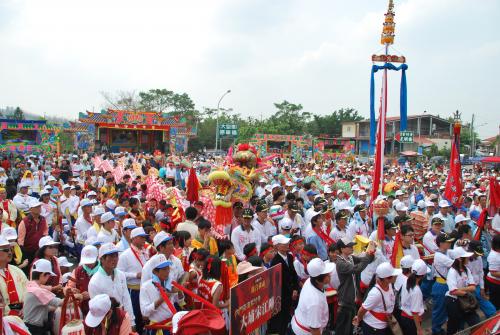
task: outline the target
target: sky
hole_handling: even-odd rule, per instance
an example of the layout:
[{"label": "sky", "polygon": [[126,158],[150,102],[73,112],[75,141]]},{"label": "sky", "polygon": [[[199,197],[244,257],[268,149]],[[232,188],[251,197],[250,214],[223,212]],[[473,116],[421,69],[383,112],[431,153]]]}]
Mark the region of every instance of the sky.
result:
[{"label": "sky", "polygon": [[[304,105],[304,111],[325,115],[345,106],[355,108],[364,116],[369,117],[369,84],[372,53],[381,54],[380,35],[388,0],[201,0],[197,1],[141,0],[89,0],[83,1],[51,0],[0,0],[0,107],[20,106],[27,111],[41,115],[77,118],[79,112],[102,109],[104,102],[100,92],[137,91],[160,88],[189,93],[198,109],[215,108],[221,95],[230,88],[231,92],[223,100],[220,107],[231,108],[243,116],[268,117],[275,111],[273,103],[285,100]],[[500,123],[500,0],[395,0],[396,38],[391,53],[401,54],[407,57],[408,115],[427,113],[448,117],[457,109],[462,112],[462,119],[469,122],[475,113],[478,134],[483,138],[498,135]],[[389,101],[388,116],[398,115],[400,72],[389,75]],[[381,77],[377,75],[378,94]]]}]

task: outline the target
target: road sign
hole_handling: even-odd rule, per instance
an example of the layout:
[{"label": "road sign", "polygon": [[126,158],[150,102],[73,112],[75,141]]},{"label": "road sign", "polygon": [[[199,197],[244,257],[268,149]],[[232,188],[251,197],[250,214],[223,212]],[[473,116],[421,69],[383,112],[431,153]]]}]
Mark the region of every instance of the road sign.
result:
[{"label": "road sign", "polygon": [[238,135],[238,126],[235,124],[223,124],[219,125],[219,135],[221,138],[224,137],[232,137],[236,138]]},{"label": "road sign", "polygon": [[413,143],[413,132],[411,131],[401,131],[400,134],[400,143]]}]

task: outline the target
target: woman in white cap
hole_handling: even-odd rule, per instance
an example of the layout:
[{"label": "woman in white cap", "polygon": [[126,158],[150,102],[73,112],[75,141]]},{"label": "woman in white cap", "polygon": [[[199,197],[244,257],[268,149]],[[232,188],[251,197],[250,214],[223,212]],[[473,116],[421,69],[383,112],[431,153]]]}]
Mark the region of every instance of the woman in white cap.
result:
[{"label": "woman in white cap", "polygon": [[92,245],[88,245],[83,248],[81,254],[80,265],[74,269],[72,273],[68,282],[67,287],[77,289],[82,294],[83,300],[80,305],[80,307],[84,315],[89,311],[88,302],[90,298],[88,287],[91,277],[98,271],[99,265],[97,261],[98,251],[96,247]]},{"label": "woman in white cap", "polygon": [[298,305],[291,322],[293,332],[297,335],[318,335],[322,334],[323,329],[327,326],[329,317],[329,310],[326,295],[324,291],[325,287],[330,283],[330,279],[331,273],[334,269],[334,265],[330,263],[325,264],[320,258],[313,258],[307,265],[310,278],[306,280],[300,294]]},{"label": "woman in white cap", "polygon": [[[56,275],[52,271],[51,263],[45,259],[40,259],[33,263],[32,272],[32,280],[27,283],[23,307],[23,319],[31,334],[34,335],[45,335],[49,328],[49,312],[54,310],[63,304],[63,300],[56,297],[55,294],[45,288],[50,277]],[[80,301],[82,297],[81,294],[73,294]]]},{"label": "woman in white cap", "polygon": [[388,317],[392,314],[395,303],[395,296],[391,284],[395,282],[395,278],[400,272],[392,267],[392,265],[388,262],[384,262],[379,265],[376,270],[376,276],[377,278],[375,286],[371,289],[361,307],[359,308],[357,316],[354,317],[353,324],[357,326],[357,325],[361,324],[363,335],[382,334],[386,333],[388,326]]},{"label": "woman in white cap", "polygon": [[48,286],[47,289],[56,294],[62,292],[61,277],[61,270],[56,256],[58,252],[59,242],[55,242],[50,236],[45,236],[40,239],[39,244],[39,248],[36,254],[35,262],[40,259],[44,259],[50,262],[54,275],[50,277],[45,285]]},{"label": "woman in white cap", "polygon": [[128,335],[133,333],[130,317],[120,306],[119,302],[114,298],[110,297],[106,294],[98,294],[89,301],[89,311],[86,315],[84,326],[85,326],[85,335]]},{"label": "woman in white cap", "polygon": [[463,328],[464,320],[471,327],[479,322],[479,317],[475,311],[476,310],[464,312],[460,307],[458,300],[458,296],[463,296],[467,294],[471,294],[475,295],[475,282],[470,270],[466,267],[468,260],[474,253],[467,252],[461,247],[456,247],[449,253],[454,262],[448,272],[446,280],[448,286],[448,290],[446,293],[445,303],[448,316],[447,329],[447,334],[454,334],[458,331]]},{"label": "woman in white cap", "polygon": [[160,254],[154,256],[151,261],[152,275],[151,279],[142,284],[140,291],[140,310],[143,315],[148,318],[150,322],[145,328],[148,335],[154,335],[169,334],[163,330],[166,330],[173,316],[177,311],[174,304],[179,302],[178,294],[173,292],[172,281],[169,277],[170,267],[173,263],[166,259],[164,255]]},{"label": "woman in white cap", "polygon": [[420,288],[420,285],[427,274],[429,270],[426,263],[423,260],[419,259],[414,261],[411,267],[411,272],[401,289],[400,298],[401,317],[399,321],[405,335],[423,335],[424,331],[422,327],[422,319],[425,309],[424,301],[422,292]]},{"label": "woman in white cap", "polygon": [[115,219],[114,215],[110,212],[105,212],[101,217],[101,222],[102,226],[97,236],[97,240],[103,243],[111,243],[116,244],[119,240],[118,234],[115,229]]},{"label": "woman in white cap", "polygon": [[104,213],[105,215],[105,209],[101,206],[95,206],[92,213],[91,213],[93,221],[93,222],[92,226],[88,229],[86,235],[86,239],[93,237],[97,239],[97,236],[101,229],[102,224],[101,223],[101,218]]}]

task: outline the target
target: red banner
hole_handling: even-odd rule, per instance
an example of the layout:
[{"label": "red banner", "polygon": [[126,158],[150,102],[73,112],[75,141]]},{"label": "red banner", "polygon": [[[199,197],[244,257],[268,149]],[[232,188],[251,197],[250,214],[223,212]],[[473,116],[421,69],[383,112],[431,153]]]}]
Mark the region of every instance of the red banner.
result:
[{"label": "red banner", "polygon": [[271,268],[252,277],[251,277],[232,288],[230,293],[231,299],[230,310],[231,328],[231,335],[239,335],[248,334],[257,329],[274,315],[280,311],[281,307],[281,290],[282,274],[281,263]]},{"label": "red banner", "polygon": [[444,196],[452,205],[456,207],[460,207],[462,203],[463,199],[462,184],[462,175],[459,150],[460,146],[459,138],[460,140],[460,129],[461,127],[459,123],[454,125],[454,138],[452,144],[450,160],[450,169],[448,177],[446,183]]}]

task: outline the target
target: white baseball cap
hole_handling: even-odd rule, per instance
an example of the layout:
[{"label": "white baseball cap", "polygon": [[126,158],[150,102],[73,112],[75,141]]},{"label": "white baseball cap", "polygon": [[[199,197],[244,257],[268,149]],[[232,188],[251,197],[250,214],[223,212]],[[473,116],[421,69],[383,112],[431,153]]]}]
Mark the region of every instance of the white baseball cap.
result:
[{"label": "white baseball cap", "polygon": [[330,188],[332,187],[326,186],[325,186],[323,190],[323,193],[326,194],[332,194],[333,192],[334,191]]},{"label": "white baseball cap", "polygon": [[101,223],[103,223],[107,222],[111,220],[114,220],[114,216],[111,212],[107,212],[101,215]]},{"label": "white baseball cap", "polygon": [[98,255],[98,251],[96,247],[92,245],[87,245],[82,249],[81,253],[81,257],[80,264],[83,265],[93,264],[96,262]]},{"label": "white baseball cap", "polygon": [[137,227],[136,224],[135,220],[132,218],[128,218],[124,220],[123,220],[122,224],[122,228],[125,229],[133,229]]},{"label": "white baseball cap", "polygon": [[100,324],[111,308],[111,302],[110,297],[106,294],[99,294],[92,298],[89,302],[89,311],[85,319],[85,323],[90,327],[95,328]]},{"label": "white baseball cap", "polygon": [[430,271],[430,270],[426,263],[421,259],[417,259],[413,264],[411,267],[412,271],[413,272],[418,275],[421,276],[427,275]]},{"label": "white baseball cap", "polygon": [[85,198],[81,200],[80,203],[80,207],[91,206],[92,206],[92,202],[89,199]]},{"label": "white baseball cap", "polygon": [[127,213],[126,209],[124,207],[120,206],[118,207],[116,207],[114,211],[115,213],[115,215],[120,216],[125,216]]},{"label": "white baseball cap", "polygon": [[146,237],[148,236],[142,227],[136,227],[138,228],[134,228],[131,233],[131,239],[132,239],[136,237]]},{"label": "white baseball cap", "polygon": [[43,189],[40,193],[40,198],[45,195],[50,195],[51,193],[52,192],[48,189]]},{"label": "white baseball cap", "polygon": [[40,206],[43,204],[39,201],[38,200],[30,202],[29,206],[30,210],[31,208],[35,208]]},{"label": "white baseball cap", "polygon": [[19,184],[19,188],[25,188],[29,187],[28,183],[26,182],[22,182]]},{"label": "white baseball cap", "polygon": [[449,251],[449,256],[454,260],[458,258],[467,258],[472,256],[473,254],[472,252],[468,252],[462,247],[455,247],[455,248]]},{"label": "white baseball cap", "polygon": [[97,193],[95,191],[91,191],[87,193],[87,197],[93,196],[97,196]]},{"label": "white baseball cap", "polygon": [[69,189],[72,187],[70,185],[66,184],[64,184],[62,188],[64,189],[62,190]]},{"label": "white baseball cap", "polygon": [[43,236],[39,241],[39,248],[45,247],[46,246],[57,245],[60,243],[54,241],[51,236]]},{"label": "white baseball cap", "polygon": [[402,190],[398,190],[395,192],[395,196],[399,196],[404,195],[404,192]]},{"label": "white baseball cap", "polygon": [[435,207],[435,206],[434,202],[430,201],[426,201],[425,204],[426,207]]},{"label": "white baseball cap", "polygon": [[293,223],[293,222],[290,218],[286,218],[286,217],[279,221],[279,225],[281,229],[288,230],[292,229]]},{"label": "white baseball cap", "polygon": [[464,215],[460,214],[456,216],[455,219],[455,223],[457,224],[464,221],[468,221],[470,219],[467,219]]},{"label": "white baseball cap", "polygon": [[408,209],[408,208],[403,202],[399,202],[396,206],[396,208],[395,206],[396,211],[407,211]]},{"label": "white baseball cap", "polygon": [[379,264],[376,269],[376,273],[377,277],[381,279],[393,276],[396,276],[402,272],[399,268],[399,271],[392,266],[389,262],[384,262],[380,264]]},{"label": "white baseball cap", "polygon": [[103,256],[115,253],[119,253],[121,251],[112,243],[104,243],[99,249],[99,258],[103,257]]},{"label": "white baseball cap", "polygon": [[49,176],[47,180],[48,182],[53,181],[57,181],[57,179],[53,176]]},{"label": "white baseball cap", "polygon": [[95,207],[93,211],[92,215],[95,216],[103,215],[105,212],[104,208],[100,206],[96,207]]},{"label": "white baseball cap", "polygon": [[443,200],[439,201],[439,207],[441,208],[450,207],[450,205],[448,201],[446,200]]},{"label": "white baseball cap", "polygon": [[417,207],[420,208],[425,208],[426,206],[426,202],[423,200],[419,200],[417,204]]},{"label": "white baseball cap", "polygon": [[319,275],[331,273],[334,269],[335,268],[335,264],[333,263],[329,263],[325,264],[321,259],[316,257],[309,261],[308,265],[307,263],[307,268],[308,272],[311,277],[318,277]]},{"label": "white baseball cap", "polygon": [[283,236],[285,235],[279,234],[272,237],[272,241],[273,245],[280,244],[288,244],[290,242],[290,238]]},{"label": "white baseball cap", "polygon": [[358,196],[367,195],[367,194],[365,190],[361,190],[358,192]]},{"label": "white baseball cap", "polygon": [[352,191],[359,191],[360,189],[360,187],[356,184],[354,184],[351,188]]},{"label": "white baseball cap", "polygon": [[[5,239],[9,241],[12,240],[16,240],[18,236],[15,228],[11,227],[6,227],[2,229],[2,235]],[[1,243],[0,245],[2,245]]]},{"label": "white baseball cap", "polygon": [[45,273],[49,273],[53,276],[57,276],[52,271],[52,267],[51,262],[45,259],[40,259],[33,263],[32,270],[30,271],[34,272]]},{"label": "white baseball cap", "polygon": [[10,248],[10,242],[2,235],[0,235],[0,246],[9,246]]},{"label": "white baseball cap", "polygon": [[158,256],[156,257],[152,257],[150,263],[151,267],[150,268],[151,270],[155,269],[159,269],[164,268],[173,264],[172,261],[166,259],[166,256],[162,254],[158,254]]},{"label": "white baseball cap", "polygon": [[112,210],[114,210],[116,207],[117,206],[115,201],[111,199],[108,199],[105,204],[106,207]]},{"label": "white baseball cap", "polygon": [[405,269],[411,268],[415,260],[411,255],[406,255],[402,257],[400,261],[401,268],[407,268]]},{"label": "white baseball cap", "polygon": [[60,267],[69,267],[73,266],[73,263],[69,262],[65,256],[60,256],[62,257],[58,257],[57,260]]},{"label": "white baseball cap", "polygon": [[160,232],[156,234],[153,240],[153,243],[156,248],[161,244],[166,241],[172,240],[172,235],[163,231],[160,231]]}]

